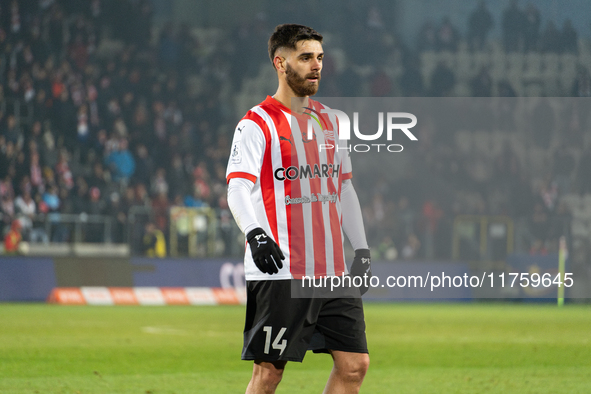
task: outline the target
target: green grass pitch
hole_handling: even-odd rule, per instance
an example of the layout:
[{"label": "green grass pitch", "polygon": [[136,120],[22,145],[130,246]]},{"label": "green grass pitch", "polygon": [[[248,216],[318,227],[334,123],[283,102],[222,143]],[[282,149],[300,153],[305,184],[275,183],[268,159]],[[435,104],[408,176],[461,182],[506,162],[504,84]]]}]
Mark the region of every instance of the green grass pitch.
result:
[{"label": "green grass pitch", "polygon": [[[0,393],[135,393],[139,394],[182,393],[243,393],[250,376],[251,362],[240,361],[241,342],[244,306],[189,307],[121,307],[64,306],[33,304],[0,304]],[[591,393],[591,306],[568,305],[561,309],[553,305],[519,304],[408,304],[366,304],[367,331],[371,360],[371,365],[361,392],[372,393]],[[308,353],[303,363],[289,363],[278,393],[321,393],[331,367],[331,356]]]}]

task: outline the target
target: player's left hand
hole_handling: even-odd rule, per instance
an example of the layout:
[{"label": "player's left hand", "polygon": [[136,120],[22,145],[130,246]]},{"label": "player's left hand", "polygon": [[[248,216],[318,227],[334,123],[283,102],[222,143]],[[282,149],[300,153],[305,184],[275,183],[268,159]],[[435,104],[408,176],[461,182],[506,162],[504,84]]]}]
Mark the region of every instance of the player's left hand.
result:
[{"label": "player's left hand", "polygon": [[[370,278],[372,277],[371,264],[370,249],[357,249],[355,252],[355,256],[351,268],[351,275],[355,277],[361,277],[363,280],[363,284],[360,288],[361,295],[365,294],[368,290],[369,286],[368,286]],[[367,279],[363,279],[366,275]]]}]

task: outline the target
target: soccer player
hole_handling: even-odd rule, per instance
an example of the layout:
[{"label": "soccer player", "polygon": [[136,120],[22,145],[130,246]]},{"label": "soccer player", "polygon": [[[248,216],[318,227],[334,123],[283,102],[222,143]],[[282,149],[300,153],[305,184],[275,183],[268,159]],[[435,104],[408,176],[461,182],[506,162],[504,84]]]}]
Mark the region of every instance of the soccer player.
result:
[{"label": "soccer player", "polygon": [[[350,288],[357,297],[293,297],[290,290],[293,282],[308,277],[316,278],[341,276],[348,273],[344,260],[343,229],[354,249],[355,257],[349,274],[353,277],[371,277],[370,255],[365,235],[359,202],[351,181],[351,164],[345,140],[339,140],[337,118],[322,112],[324,105],[310,99],[318,90],[323,60],[322,36],[314,30],[302,25],[286,24],[277,26],[268,43],[269,55],[278,77],[278,88],[275,94],[250,110],[236,126],[227,170],[228,202],[237,224],[246,236],[245,268],[247,301],[242,360],[254,360],[253,374],[246,393],[273,393],[281,380],[287,361],[302,361],[307,350],[329,353],[334,362],[324,393],[358,393],[369,364],[362,302],[360,296],[368,287]],[[307,122],[313,114],[319,122],[308,135]],[[322,146],[341,146],[343,149],[318,149]]]}]

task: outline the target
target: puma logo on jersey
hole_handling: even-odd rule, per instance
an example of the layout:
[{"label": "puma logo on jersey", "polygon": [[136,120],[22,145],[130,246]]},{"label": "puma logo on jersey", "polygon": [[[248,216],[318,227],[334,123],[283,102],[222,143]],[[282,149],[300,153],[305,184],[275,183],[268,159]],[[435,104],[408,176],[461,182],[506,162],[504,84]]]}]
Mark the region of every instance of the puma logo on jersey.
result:
[{"label": "puma logo on jersey", "polygon": [[237,129],[241,134],[241,132],[244,128],[245,126],[240,127],[242,128],[237,128]]},{"label": "puma logo on jersey", "polygon": [[290,145],[293,145],[291,139],[289,138],[283,137],[285,136],[280,136],[279,139],[282,140],[286,141],[290,143]]}]

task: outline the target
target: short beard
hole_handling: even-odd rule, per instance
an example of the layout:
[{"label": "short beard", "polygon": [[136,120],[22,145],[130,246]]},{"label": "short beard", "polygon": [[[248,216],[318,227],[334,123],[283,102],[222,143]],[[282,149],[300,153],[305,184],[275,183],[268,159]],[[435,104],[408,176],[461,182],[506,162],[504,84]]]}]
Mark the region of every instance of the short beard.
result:
[{"label": "short beard", "polygon": [[[287,64],[286,67],[286,80],[289,86],[296,95],[298,97],[302,97],[311,96],[316,94],[318,90],[320,78],[320,73],[317,74],[318,78],[318,83],[314,84],[307,81],[308,75],[302,78],[298,75],[296,71]],[[316,76],[316,74],[310,74],[310,76]]]}]

